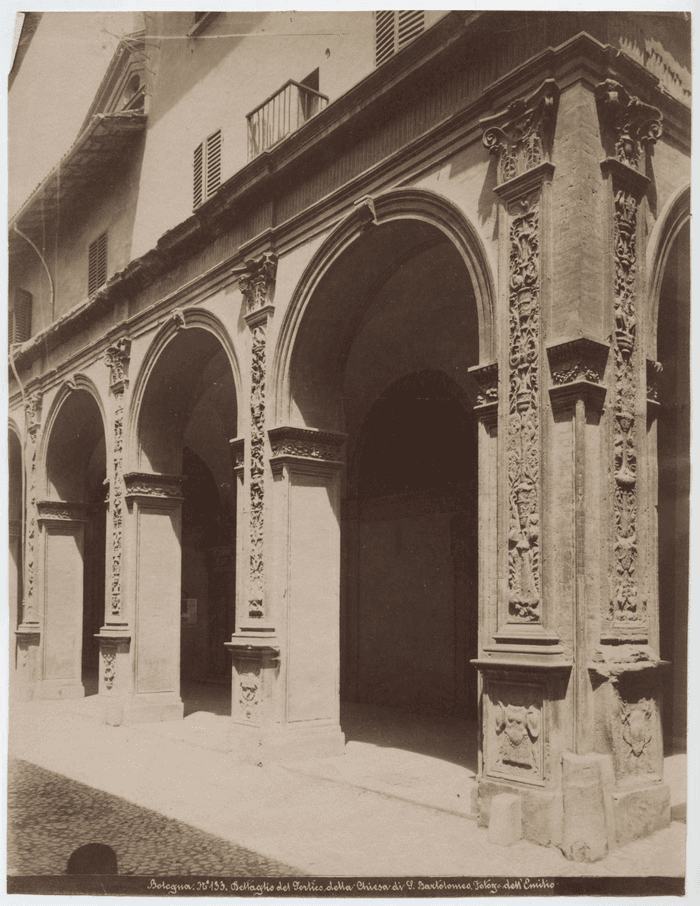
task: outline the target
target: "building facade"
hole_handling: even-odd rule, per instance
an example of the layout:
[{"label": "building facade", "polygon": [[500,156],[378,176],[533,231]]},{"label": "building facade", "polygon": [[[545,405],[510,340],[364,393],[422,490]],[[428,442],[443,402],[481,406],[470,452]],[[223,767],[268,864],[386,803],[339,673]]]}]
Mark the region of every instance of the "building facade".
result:
[{"label": "building facade", "polygon": [[[589,860],[669,823],[669,791],[663,780],[663,746],[685,739],[688,598],[690,27],[683,14],[382,11],[343,13],[154,13],[120,42],[74,144],[10,221],[10,550],[12,690],[19,700],[96,696],[103,719],[116,724],[181,718],[187,683],[219,680],[231,684],[230,756],[258,762],[343,752],[340,699],[467,717],[479,736],[478,814],[486,825],[493,809],[517,805],[525,837]],[[29,48],[14,85],[33,64]]]}]

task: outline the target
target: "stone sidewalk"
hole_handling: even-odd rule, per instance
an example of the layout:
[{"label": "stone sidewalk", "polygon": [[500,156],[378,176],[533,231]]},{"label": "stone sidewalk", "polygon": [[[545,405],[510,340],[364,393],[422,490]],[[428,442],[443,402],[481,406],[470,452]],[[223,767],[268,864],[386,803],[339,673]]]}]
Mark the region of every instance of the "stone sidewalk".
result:
[{"label": "stone sidewalk", "polygon": [[236,764],[224,752],[196,743],[197,737],[222,733],[226,718],[198,713],[177,724],[112,727],[91,722],[71,702],[34,702],[16,706],[10,720],[8,830],[8,874],[61,874],[72,851],[86,842],[104,842],[116,850],[121,874],[274,876],[299,875],[350,877],[394,876],[550,877],[683,876],[685,872],[685,755],[666,758],[667,779],[672,789],[673,822],[669,828],[617,851],[595,864],[570,863],[557,851],[522,841],[506,848],[489,842],[488,832],[469,817],[473,771],[446,758],[358,741],[349,742],[344,756],[260,767]]}]

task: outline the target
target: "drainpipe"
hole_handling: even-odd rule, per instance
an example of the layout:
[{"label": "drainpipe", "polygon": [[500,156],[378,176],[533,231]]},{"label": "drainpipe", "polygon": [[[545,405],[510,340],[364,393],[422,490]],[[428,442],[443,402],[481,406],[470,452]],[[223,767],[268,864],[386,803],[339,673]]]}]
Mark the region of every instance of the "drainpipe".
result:
[{"label": "drainpipe", "polygon": [[53,280],[48,266],[44,257],[37,247],[29,237],[20,230],[16,224],[14,224],[13,229],[18,235],[27,241],[36,253],[44,267],[49,281],[51,305],[51,323],[53,323],[55,315],[55,297]]}]

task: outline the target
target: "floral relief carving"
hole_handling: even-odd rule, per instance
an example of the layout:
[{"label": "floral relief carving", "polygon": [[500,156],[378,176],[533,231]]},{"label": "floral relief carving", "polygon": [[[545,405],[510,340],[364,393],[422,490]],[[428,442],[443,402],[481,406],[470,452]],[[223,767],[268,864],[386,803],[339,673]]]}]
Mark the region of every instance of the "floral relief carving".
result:
[{"label": "floral relief carving", "polygon": [[180,499],[183,477],[184,476],[133,472],[124,475],[123,478],[127,497],[140,496],[169,499]]},{"label": "floral relief carving", "polygon": [[264,498],[266,371],[266,326],[274,291],[278,256],[268,252],[258,259],[246,261],[246,272],[239,277],[239,287],[245,300],[247,321],[252,333],[250,415],[251,420],[249,481],[250,491],[248,617],[261,620],[264,616]]},{"label": "floral relief carving", "polygon": [[659,110],[630,95],[620,83],[610,79],[596,85],[595,94],[604,120],[611,132],[614,145],[614,158],[639,171],[642,151],[646,144],[654,144],[662,134],[662,116]]},{"label": "floral relief carving", "polygon": [[113,448],[113,459],[114,479],[110,486],[111,493],[112,553],[110,584],[110,609],[112,617],[119,617],[122,610],[122,590],[121,586],[122,572],[123,495],[123,434],[124,400],[125,391],[128,385],[128,365],[130,356],[131,342],[129,338],[122,338],[106,350],[105,363],[110,369],[110,385],[115,397]]},{"label": "floral relief carving", "polygon": [[508,537],[509,603],[509,619],[518,622],[537,622],[540,618],[540,435],[539,412],[540,382],[540,351],[539,212],[539,196],[535,194],[511,207],[510,236],[509,320],[509,398],[507,443],[510,528]]},{"label": "floral relief carving", "polygon": [[483,142],[489,153],[496,155],[498,160],[498,184],[502,183],[521,175],[549,159],[549,148],[558,92],[553,80],[546,80],[534,94],[527,98],[520,98],[513,101],[503,113],[482,120],[480,124],[484,127]]},{"label": "floral relief carving", "polygon": [[25,407],[25,414],[27,430],[29,441],[27,455],[28,460],[27,467],[28,479],[27,486],[27,509],[25,589],[23,618],[23,622],[34,622],[36,618],[36,610],[34,604],[35,582],[35,546],[37,530],[37,505],[36,472],[37,443],[40,426],[43,395],[41,391],[35,391],[28,396]]},{"label": "floral relief carving", "polygon": [[108,646],[104,644],[101,647],[103,663],[103,678],[106,689],[111,690],[114,684],[116,676],[116,667],[117,653],[116,646]]},{"label": "floral relief carving", "polygon": [[636,343],[637,325],[635,291],[636,285],[636,234],[637,200],[627,189],[617,189],[615,193],[614,236],[614,316],[613,351],[615,372],[614,387],[613,428],[614,467],[612,480],[614,549],[614,567],[609,617],[626,623],[644,619],[646,606],[639,594],[637,583],[638,550],[637,543],[638,494],[637,489],[637,428],[635,415],[636,403]]},{"label": "floral relief carving", "polygon": [[286,456],[292,456],[331,462],[338,461],[340,457],[340,450],[345,440],[345,435],[298,428],[284,427],[269,430],[269,434],[273,457]]},{"label": "floral relief carving", "polygon": [[239,709],[246,720],[253,720],[256,715],[260,701],[260,665],[247,664],[244,672],[240,672],[238,676],[238,703]]}]

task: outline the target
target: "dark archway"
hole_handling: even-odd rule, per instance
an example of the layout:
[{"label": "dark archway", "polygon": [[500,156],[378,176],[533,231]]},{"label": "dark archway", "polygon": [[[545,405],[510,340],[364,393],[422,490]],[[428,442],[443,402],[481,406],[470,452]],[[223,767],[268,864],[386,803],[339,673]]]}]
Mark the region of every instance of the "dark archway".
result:
[{"label": "dark archway", "polygon": [[[139,468],[144,471],[183,476],[181,522],[178,548],[169,548],[172,561],[160,566],[179,577],[179,667],[175,664],[186,714],[194,710],[230,710],[230,658],[224,646],[234,629],[235,599],[236,485],[230,452],[230,440],[236,436],[237,404],[234,377],[229,357],[220,340],[207,328],[194,326],[171,333],[147,377],[138,419]],[[220,683],[220,693],[202,693],[201,684]]]},{"label": "dark archway", "polygon": [[672,662],[666,685],[664,716],[666,738],[678,746],[684,743],[687,729],[688,599],[690,507],[689,503],[690,481],[690,227],[688,222],[677,232],[666,261],[659,298],[657,337],[657,357],[663,368],[659,382],[658,465],[658,551],[661,657]]},{"label": "dark archway", "polygon": [[357,535],[357,581],[353,612],[347,614],[347,641],[341,664],[341,696],[347,700],[395,706],[403,709],[477,719],[476,676],[468,661],[477,655],[477,568],[476,547],[477,453],[475,421],[456,383],[437,370],[409,374],[389,387],[372,407],[365,420],[357,447],[354,481],[356,492],[351,508],[357,521],[352,531]]},{"label": "dark archway", "polygon": [[[47,494],[50,500],[78,506],[82,522],[73,535],[62,535],[67,552],[70,556],[75,542],[75,553],[82,577],[80,599],[60,601],[60,556],[57,550],[55,564],[49,555],[46,559],[46,606],[44,634],[45,665],[55,658],[58,672],[65,671],[68,659],[65,649],[77,644],[81,668],[79,678],[87,696],[98,692],[99,644],[95,636],[103,625],[105,609],[106,517],[106,450],[103,417],[95,398],[88,390],[79,388],[68,392],[51,423],[46,455]],[[77,641],[70,637],[69,627],[80,627]],[[54,537],[47,527],[45,545]],[[55,547],[59,538],[57,534],[51,544]],[[50,603],[55,592],[56,603]]]}]

